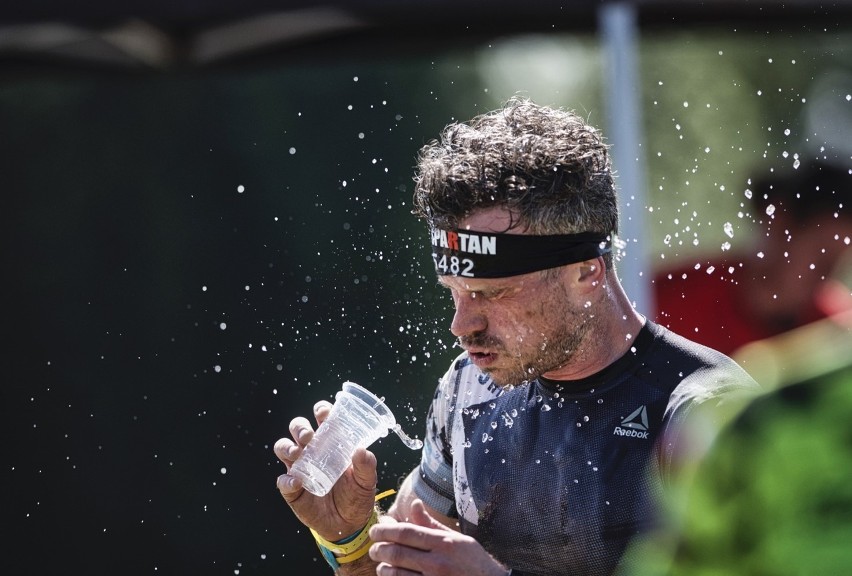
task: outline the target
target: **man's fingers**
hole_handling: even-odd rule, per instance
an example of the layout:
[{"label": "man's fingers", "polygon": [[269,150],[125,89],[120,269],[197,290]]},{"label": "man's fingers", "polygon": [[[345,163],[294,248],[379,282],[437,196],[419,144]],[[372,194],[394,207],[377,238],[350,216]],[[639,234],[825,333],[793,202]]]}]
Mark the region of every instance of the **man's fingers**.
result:
[{"label": "man's fingers", "polygon": [[318,426],[326,419],[332,408],[332,404],[327,401],[323,400],[316,403],[313,408],[316,421]]},{"label": "man's fingers", "polygon": [[[375,543],[385,542],[398,544],[423,551],[429,551],[439,544],[443,536],[443,530],[420,526],[407,522],[400,522],[396,523],[379,523],[370,528],[370,537]],[[390,562],[389,558],[381,560]]]},{"label": "man's fingers", "polygon": [[313,438],[314,430],[308,420],[303,417],[295,417],[290,423],[289,430],[294,440],[302,447],[304,447]]},{"label": "man's fingers", "polygon": [[291,503],[300,497],[304,492],[301,480],[293,476],[286,474],[282,474],[277,479],[277,486],[281,494],[288,503]]},{"label": "man's fingers", "polygon": [[368,552],[371,559],[380,563],[375,572],[380,575],[390,574],[397,576],[412,574],[421,574],[420,569],[427,559],[429,552],[388,542],[373,543]]},{"label": "man's fingers", "polygon": [[357,448],[352,458],[353,472],[354,479],[357,485],[362,488],[374,491],[377,483],[377,463],[375,455],[371,452],[363,448]]},{"label": "man's fingers", "polygon": [[437,530],[452,531],[452,530],[431,516],[426,509],[426,508],[421,499],[414,499],[411,504],[409,519],[413,523],[423,527],[432,528]]},{"label": "man's fingers", "polygon": [[279,459],[289,468],[301,453],[301,448],[291,440],[288,438],[281,438],[274,444],[274,452]]}]

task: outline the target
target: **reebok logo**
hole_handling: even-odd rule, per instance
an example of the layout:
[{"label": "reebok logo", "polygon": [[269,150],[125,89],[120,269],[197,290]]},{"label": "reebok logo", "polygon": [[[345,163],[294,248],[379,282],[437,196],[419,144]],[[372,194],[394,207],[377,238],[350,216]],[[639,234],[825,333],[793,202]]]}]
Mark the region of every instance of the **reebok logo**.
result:
[{"label": "reebok logo", "polygon": [[646,405],[642,405],[622,420],[620,425],[614,428],[613,434],[625,437],[631,437],[643,439],[648,439],[649,427]]}]

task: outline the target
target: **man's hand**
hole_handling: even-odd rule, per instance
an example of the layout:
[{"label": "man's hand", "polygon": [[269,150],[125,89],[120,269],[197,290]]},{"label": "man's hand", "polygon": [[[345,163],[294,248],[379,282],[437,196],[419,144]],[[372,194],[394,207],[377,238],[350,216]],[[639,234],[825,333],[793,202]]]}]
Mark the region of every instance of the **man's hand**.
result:
[{"label": "man's hand", "polygon": [[415,574],[426,576],[507,576],[510,571],[498,562],[474,539],[455,531],[436,520],[428,513],[422,501],[415,499],[411,504],[409,517],[403,522],[383,522],[371,527],[370,535],[374,543],[370,549],[369,556],[379,563],[375,571],[378,576],[408,576]]},{"label": "man's hand", "polygon": [[[377,477],[377,464],[375,456],[364,448],[358,448],[353,456],[352,464],[335,484],[330,492],[322,497],[317,497],[304,489],[300,480],[288,474],[280,475],[277,480],[278,489],[299,520],[329,541],[336,541],[345,538],[363,528],[371,516],[375,500]],[[276,455],[289,469],[313,436],[315,430],[305,417],[297,417],[290,422],[289,430],[293,439],[281,438],[275,443],[274,450]],[[330,402],[320,401],[313,407],[318,426],[325,420],[331,409]]]}]

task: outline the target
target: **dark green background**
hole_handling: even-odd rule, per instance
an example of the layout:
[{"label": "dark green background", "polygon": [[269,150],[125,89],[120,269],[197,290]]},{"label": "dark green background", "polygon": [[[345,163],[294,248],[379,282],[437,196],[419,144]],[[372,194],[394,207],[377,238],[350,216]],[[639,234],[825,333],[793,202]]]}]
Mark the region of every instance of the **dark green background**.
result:
[{"label": "dark green background", "polygon": [[[356,381],[385,397],[407,432],[421,437],[427,401],[452,354],[444,317],[450,301],[438,298],[421,223],[410,215],[411,175],[417,149],[453,115],[428,87],[429,61],[381,59],[367,64],[318,60],[310,64],[164,74],[86,73],[21,76],[3,87],[0,115],[5,207],[3,222],[8,314],[3,508],[13,553],[3,561],[10,573],[57,573],[70,566],[81,573],[291,573],[285,565],[319,558],[311,538],[294,519],[276,491],[275,478],[284,471],[271,449],[295,415],[308,415],[315,400],[329,398],[345,379]],[[378,443],[382,489],[392,487],[418,460],[392,435]],[[465,86],[444,88],[442,98],[452,102]]]}]

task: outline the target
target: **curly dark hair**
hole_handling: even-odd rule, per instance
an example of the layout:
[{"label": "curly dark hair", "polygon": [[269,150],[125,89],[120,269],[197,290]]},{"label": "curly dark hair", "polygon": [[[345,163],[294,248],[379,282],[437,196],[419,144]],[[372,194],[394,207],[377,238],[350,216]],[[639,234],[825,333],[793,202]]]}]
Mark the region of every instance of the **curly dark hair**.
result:
[{"label": "curly dark hair", "polygon": [[534,234],[567,234],[583,232],[618,233],[618,205],[608,147],[600,133],[573,112],[538,105],[526,99],[513,97],[500,109],[477,116],[466,123],[452,123],[445,128],[439,140],[434,140],[420,150],[415,181],[413,214],[427,221],[430,227],[456,228],[459,222],[476,210],[496,206],[507,208],[513,216],[511,228],[520,227]]}]

